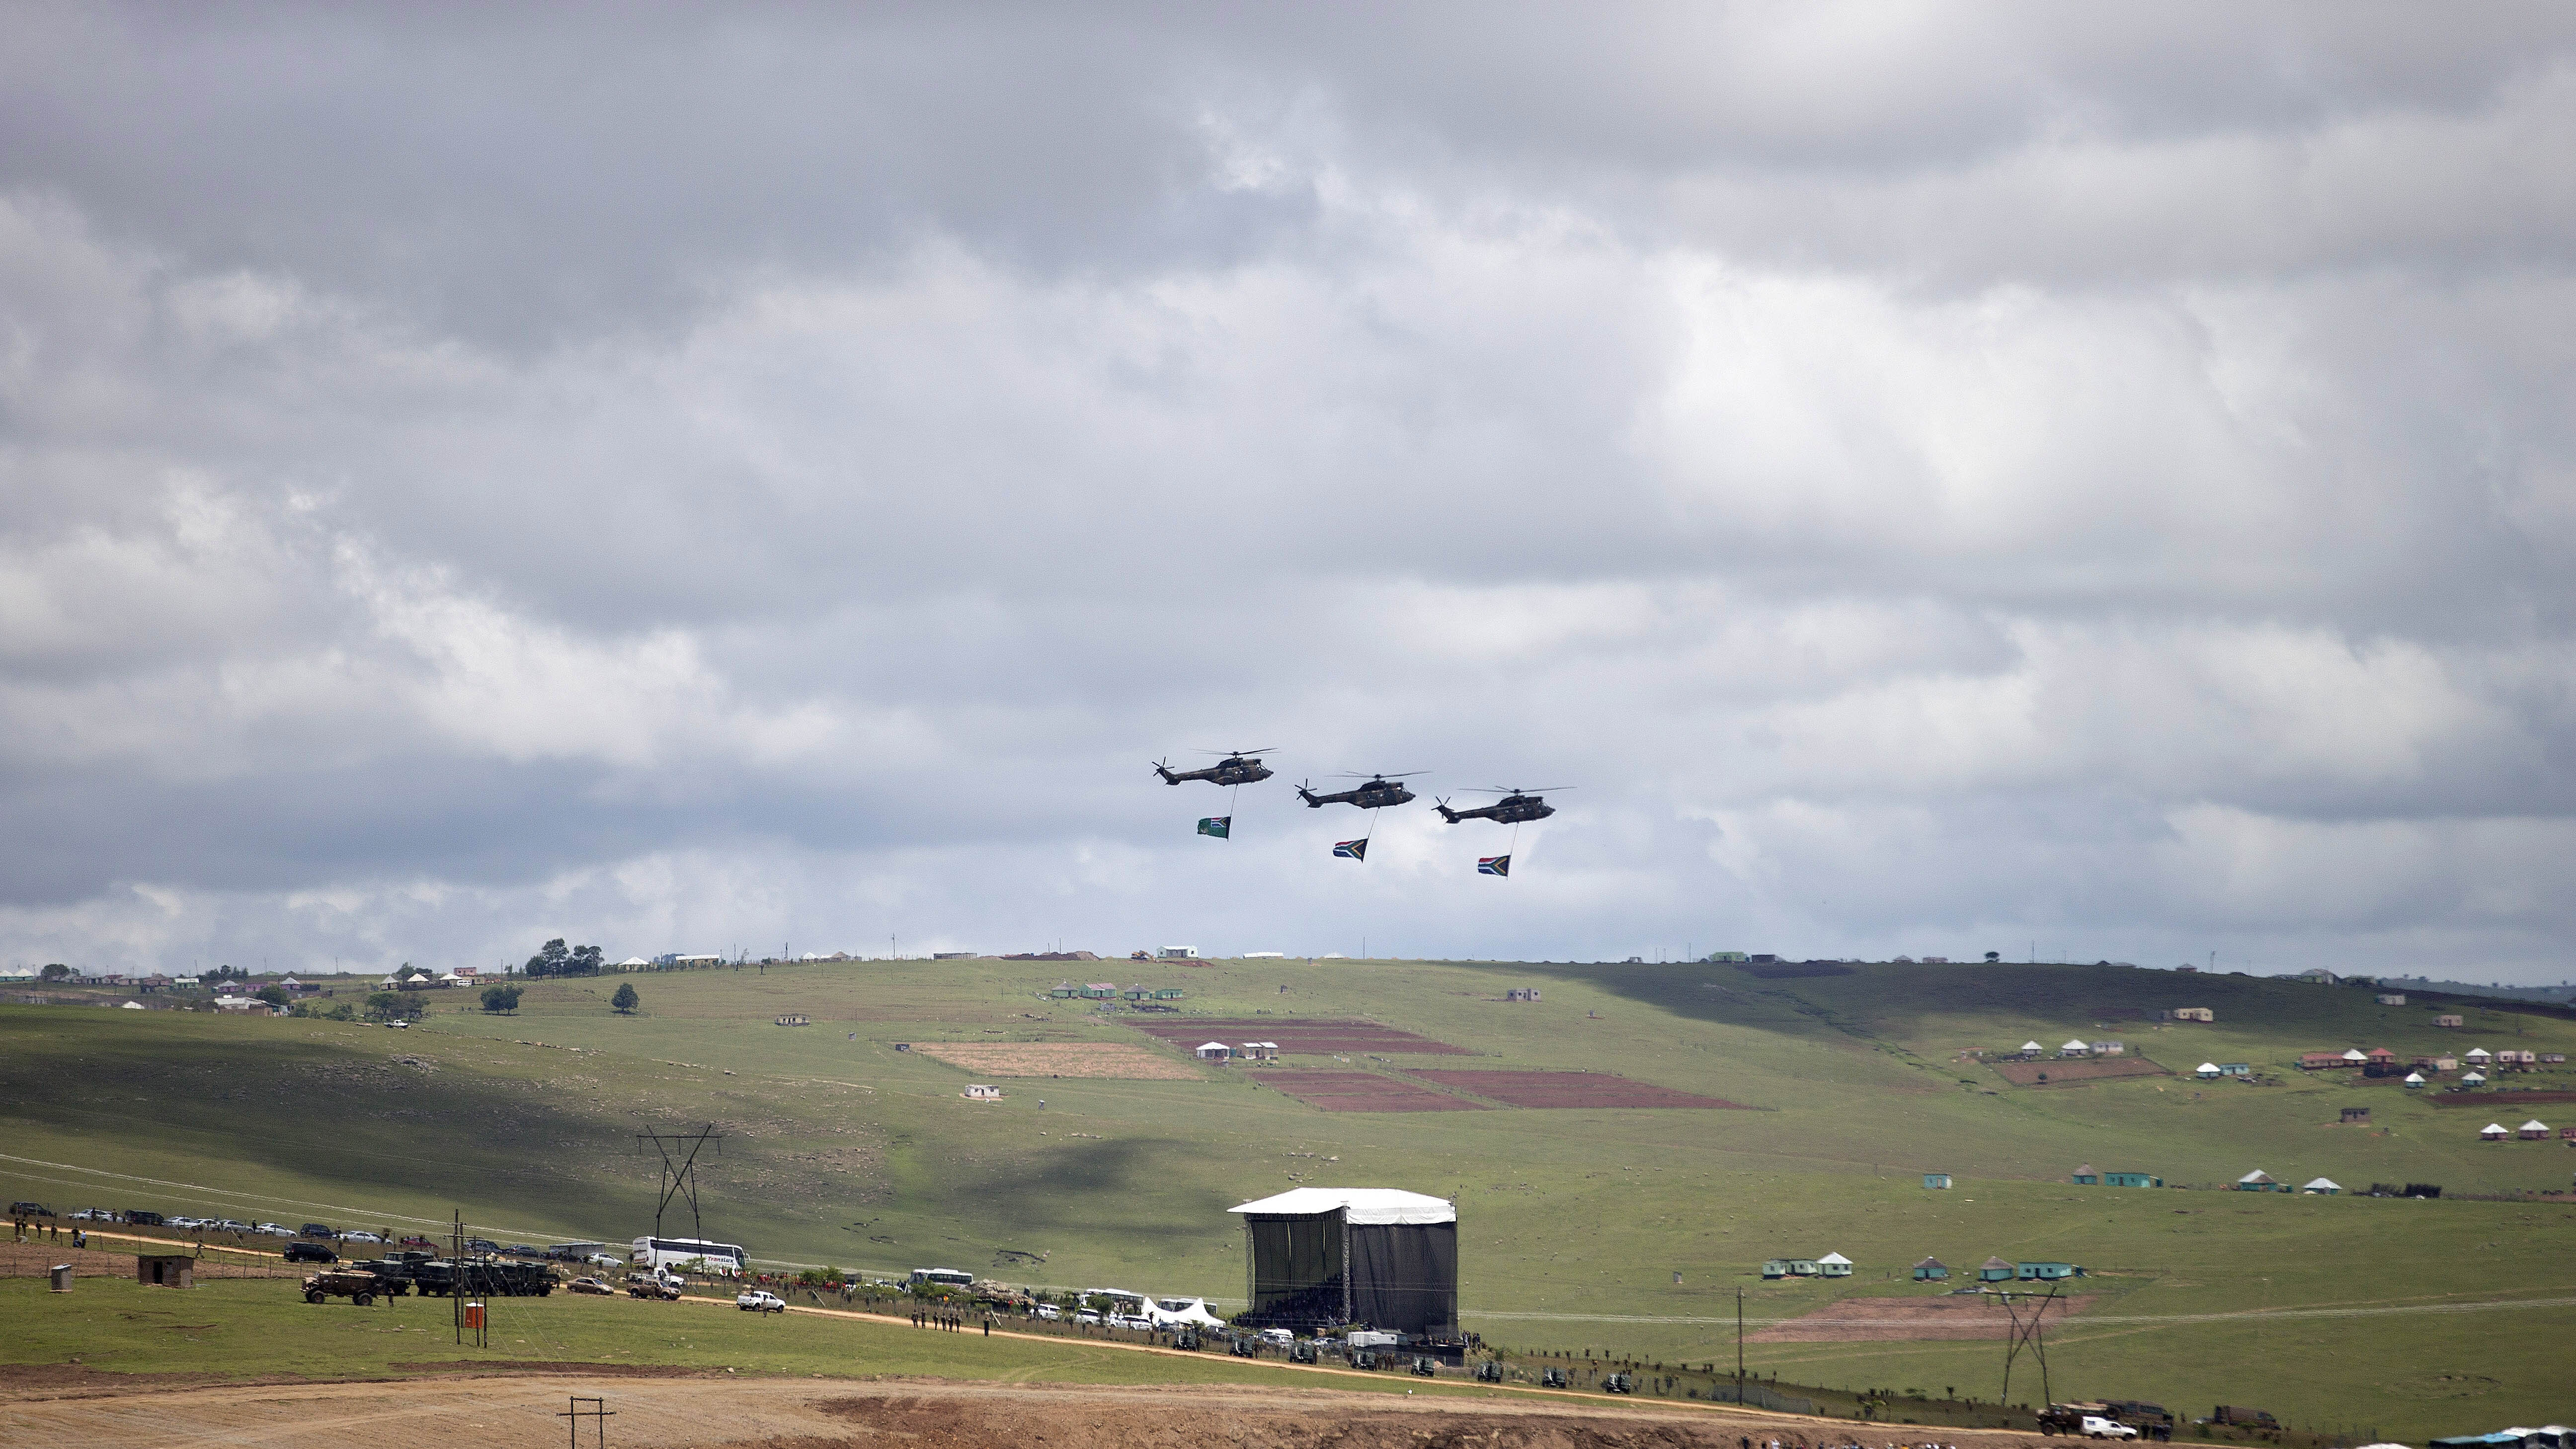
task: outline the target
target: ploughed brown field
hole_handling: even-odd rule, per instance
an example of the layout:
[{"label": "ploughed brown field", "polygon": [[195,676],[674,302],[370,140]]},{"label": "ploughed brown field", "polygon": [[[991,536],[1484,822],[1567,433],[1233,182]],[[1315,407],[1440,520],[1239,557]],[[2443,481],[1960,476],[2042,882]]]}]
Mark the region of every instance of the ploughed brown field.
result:
[{"label": "ploughed brown field", "polygon": [[1054,1042],[1050,1043],[913,1043],[911,1051],[975,1073],[1000,1077],[1052,1077],[1139,1080],[1191,1080],[1204,1075],[1196,1066],[1132,1043]]},{"label": "ploughed brown field", "polygon": [[[1922,1340],[2003,1340],[2010,1336],[2013,1321],[2004,1308],[1989,1298],[1935,1296],[1918,1298],[1854,1298],[1832,1302],[1807,1315],[1748,1335],[1753,1342],[1854,1342]],[[2035,1308],[2045,1307],[2045,1322],[2051,1325],[2090,1306],[2097,1296],[2088,1294],[2017,1304],[2026,1323]]]},{"label": "ploughed brown field", "polygon": [[1994,1063],[1994,1071],[2017,1086],[2057,1086],[2104,1080],[2173,1074],[2170,1070],[2142,1056],[2130,1055],[2121,1057],[2007,1062]]},{"label": "ploughed brown field", "polygon": [[1640,1108],[1753,1110],[1731,1101],[1674,1090],[1603,1073],[1481,1070],[1416,1070],[1412,1075],[1452,1088],[1522,1108]]},{"label": "ploughed brown field", "polygon": [[1310,1055],[1363,1053],[1467,1055],[1469,1050],[1376,1023],[1352,1020],[1196,1019],[1177,1021],[1127,1023],[1139,1031],[1186,1050],[1212,1040],[1238,1046],[1247,1041],[1275,1041],[1283,1054]]},{"label": "ploughed brown field", "polygon": [[1404,1112],[1482,1110],[1478,1104],[1396,1079],[1363,1072],[1282,1072],[1264,1074],[1257,1079],[1293,1098],[1328,1112]]}]

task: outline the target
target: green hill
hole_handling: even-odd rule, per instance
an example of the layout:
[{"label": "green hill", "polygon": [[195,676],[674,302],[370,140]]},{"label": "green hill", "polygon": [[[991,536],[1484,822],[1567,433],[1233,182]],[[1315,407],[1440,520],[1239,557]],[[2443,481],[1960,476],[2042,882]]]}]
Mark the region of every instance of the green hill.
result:
[{"label": "green hill", "polygon": [[[485,1017],[449,991],[420,1027],[0,1006],[0,1170],[14,1198],[378,1226],[464,1213],[495,1237],[630,1238],[651,1229],[657,1160],[637,1155],[636,1131],[718,1121],[727,1138],[701,1176],[709,1232],[776,1263],[960,1267],[1020,1281],[1240,1297],[1244,1271],[1231,1203],[1304,1183],[1396,1185],[1459,1199],[1468,1326],[1515,1346],[1611,1349],[1669,1361],[1732,1361],[1736,1291],[1758,1324],[1852,1295],[1924,1295],[1905,1270],[1926,1254],[1966,1269],[1992,1255],[2085,1263],[2091,1308],[2052,1335],[2055,1391],[2152,1398],[2203,1415],[2214,1402],[2253,1402],[2306,1424],[2421,1436],[2560,1417],[2558,1350],[2576,1327],[2576,1204],[2523,1196],[2566,1187],[2576,1156],[2554,1142],[2480,1143],[2487,1121],[2576,1123],[2576,1106],[2451,1110],[2354,1072],[2299,1074],[2302,1050],[2571,1049],[2576,1022],[2504,1002],[2468,1005],[2466,1028],[2438,1029],[2424,1003],[2380,1008],[2369,990],[2107,967],[1888,964],[1772,980],[1732,966],[1246,961],[1077,965],[1103,979],[1180,988],[1177,1018],[1049,998],[1062,965],[977,959],[638,974],[642,1014],[612,1014],[613,979],[531,983],[516,1017]],[[1728,1100],[1754,1110],[1520,1109],[1325,1113],[1281,1091],[1303,1073],[1478,1069],[1589,1071]],[[1263,1015],[1280,1022],[1367,1018],[1470,1052],[1416,1057],[1373,1048],[1261,1066],[1197,1067],[1134,1024]],[[1750,1360],[1787,1380],[1994,1395],[2000,1343],[1755,1343]],[[982,1077],[903,1044],[1142,1043],[1177,1080]],[[2180,1075],[2020,1087],[1963,1052],[2112,1036]],[[2439,1182],[2440,1202],[2070,1187],[2080,1162],[2212,1189],[2257,1166],[2285,1182]],[[1764,1282],[1763,1260],[1836,1251],[1860,1264],[1850,1280]],[[2253,1062],[2264,1083],[2194,1081],[2201,1060]],[[2187,1004],[2216,1010],[2214,1025],[2166,1025],[2157,1013]],[[1001,1084],[1000,1104],[962,1099],[971,1081]],[[2576,1089],[2564,1067],[2520,1080]]]}]

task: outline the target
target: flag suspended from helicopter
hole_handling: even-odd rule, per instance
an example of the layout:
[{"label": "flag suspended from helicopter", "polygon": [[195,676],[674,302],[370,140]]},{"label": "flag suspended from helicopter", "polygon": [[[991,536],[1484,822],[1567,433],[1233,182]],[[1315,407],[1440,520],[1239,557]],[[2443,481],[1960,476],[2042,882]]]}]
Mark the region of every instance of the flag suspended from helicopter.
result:
[{"label": "flag suspended from helicopter", "polygon": [[1336,858],[1345,858],[1364,861],[1369,841],[1365,838],[1334,843],[1333,854]]},{"label": "flag suspended from helicopter", "polygon": [[1511,856],[1506,854],[1497,856],[1478,858],[1477,869],[1479,873],[1507,878],[1510,872]]},{"label": "flag suspended from helicopter", "polygon": [[1223,817],[1208,817],[1200,819],[1197,826],[1197,833],[1221,839],[1230,839],[1230,816]]}]

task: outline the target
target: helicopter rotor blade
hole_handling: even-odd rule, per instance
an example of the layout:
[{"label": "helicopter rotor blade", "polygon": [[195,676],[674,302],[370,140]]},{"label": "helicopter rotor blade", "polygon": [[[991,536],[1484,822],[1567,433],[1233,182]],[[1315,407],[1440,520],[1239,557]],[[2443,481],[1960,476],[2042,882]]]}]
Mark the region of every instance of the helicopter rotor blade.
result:
[{"label": "helicopter rotor blade", "polygon": [[1570,790],[1579,787],[1571,785],[1559,785],[1540,787],[1475,787],[1475,793],[1519,794],[1539,794],[1554,791]]},{"label": "helicopter rotor blade", "polygon": [[1430,773],[1429,771],[1418,770],[1407,772],[1339,772],[1339,777],[1359,779],[1381,779],[1392,780]]},{"label": "helicopter rotor blade", "polygon": [[1206,754],[1236,757],[1251,756],[1277,752],[1277,747],[1257,747],[1252,749],[1236,750],[1196,749],[1192,752]]}]

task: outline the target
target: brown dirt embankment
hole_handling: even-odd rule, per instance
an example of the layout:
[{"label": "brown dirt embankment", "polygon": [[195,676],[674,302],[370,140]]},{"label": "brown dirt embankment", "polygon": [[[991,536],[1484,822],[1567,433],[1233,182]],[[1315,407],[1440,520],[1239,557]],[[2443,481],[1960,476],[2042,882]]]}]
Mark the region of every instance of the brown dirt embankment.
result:
[{"label": "brown dirt embankment", "polygon": [[[563,1415],[573,1395],[606,1399],[609,1442],[627,1449],[753,1446],[765,1449],[1203,1449],[1726,1449],[1829,1449],[1856,1444],[1877,1449],[1934,1442],[1926,1429],[1610,1404],[1590,1406],[1491,1398],[1256,1388],[1109,1388],[904,1381],[863,1382],[694,1376],[678,1380],[613,1377],[575,1372],[385,1382],[188,1387],[141,1381],[118,1393],[93,1374],[78,1388],[0,1381],[0,1441],[14,1446],[125,1449],[202,1442],[341,1449],[354,1441],[386,1445],[471,1444],[480,1449],[550,1449],[568,1438]],[[1938,1442],[1964,1449],[2032,1449],[2032,1435],[1942,1429]]]}]

